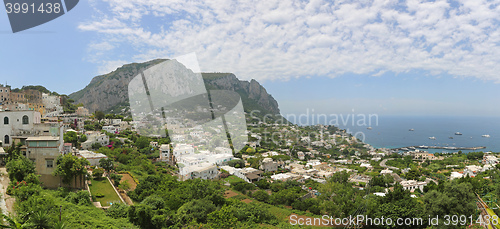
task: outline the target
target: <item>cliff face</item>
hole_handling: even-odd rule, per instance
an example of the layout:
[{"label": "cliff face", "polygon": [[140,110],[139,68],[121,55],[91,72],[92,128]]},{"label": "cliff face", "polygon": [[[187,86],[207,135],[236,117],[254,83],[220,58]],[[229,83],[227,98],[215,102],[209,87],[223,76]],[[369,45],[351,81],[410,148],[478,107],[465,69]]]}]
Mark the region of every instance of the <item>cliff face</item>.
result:
[{"label": "cliff face", "polygon": [[142,63],[134,63],[125,65],[110,73],[94,77],[88,85],[83,89],[69,95],[70,99],[75,100],[75,103],[83,103],[85,107],[89,109],[89,111],[93,112],[97,110],[104,111],[108,111],[118,106],[124,106],[128,105],[128,84],[133,77],[141,71],[154,64],[161,62],[162,60],[155,60]]},{"label": "cliff face", "polygon": [[[247,112],[249,112],[255,108],[259,110],[264,114],[280,114],[280,112],[277,101],[269,94],[267,93],[266,89],[262,86],[255,80],[252,79],[250,82],[246,81],[239,80],[234,74],[230,73],[202,73],[207,89],[218,89],[229,90],[234,91],[239,93],[242,98],[243,103]],[[257,105],[261,107],[260,109],[254,106]],[[257,104],[251,104],[252,102]]]},{"label": "cliff face", "polygon": [[[125,65],[110,73],[94,77],[90,83],[83,89],[68,96],[77,103],[81,103],[92,112],[97,110],[115,113],[120,113],[124,114],[128,112],[128,85],[132,78],[141,71],[164,60],[159,59],[141,63],[134,63]],[[261,115],[270,114],[279,115],[279,109],[277,101],[255,80],[247,81],[240,81],[233,73],[202,73],[203,78],[207,89],[218,89],[235,91],[240,94],[246,112],[250,112],[254,110],[259,110]]]}]

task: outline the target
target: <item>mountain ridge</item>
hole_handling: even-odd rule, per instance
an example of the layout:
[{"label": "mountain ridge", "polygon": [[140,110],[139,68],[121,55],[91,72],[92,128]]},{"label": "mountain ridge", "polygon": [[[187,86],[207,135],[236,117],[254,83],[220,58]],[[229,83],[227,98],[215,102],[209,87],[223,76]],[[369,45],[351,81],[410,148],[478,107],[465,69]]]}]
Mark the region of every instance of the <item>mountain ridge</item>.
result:
[{"label": "mountain ridge", "polygon": [[[98,110],[118,114],[128,114],[128,84],[132,78],[142,71],[153,65],[167,60],[165,59],[157,59],[141,63],[134,63],[126,64],[109,73],[94,77],[89,84],[82,89],[69,95],[69,98],[74,100],[77,103],[81,103],[92,112]],[[267,114],[277,117],[281,117],[278,103],[267,91],[263,86],[253,79],[249,81],[240,80],[232,73],[201,73],[207,90],[212,90],[216,89],[223,90],[229,90],[237,92],[241,96],[245,111],[249,113],[255,110],[260,111],[255,115],[261,117]]]}]

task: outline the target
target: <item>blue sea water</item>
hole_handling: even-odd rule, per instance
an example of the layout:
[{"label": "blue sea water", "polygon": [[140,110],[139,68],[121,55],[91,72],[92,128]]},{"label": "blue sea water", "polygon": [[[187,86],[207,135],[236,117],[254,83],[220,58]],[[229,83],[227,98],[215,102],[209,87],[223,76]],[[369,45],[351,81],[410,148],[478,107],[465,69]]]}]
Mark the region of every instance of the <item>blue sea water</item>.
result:
[{"label": "blue sea water", "polygon": [[[430,146],[445,146],[468,147],[486,146],[486,149],[477,150],[482,151],[500,152],[500,117],[469,117],[457,116],[453,117],[437,116],[378,116],[378,122],[372,118],[370,131],[368,122],[358,122],[359,118],[355,119],[354,126],[352,122],[344,123],[339,121],[339,127],[343,129],[348,129],[350,133],[367,143],[377,148],[394,148],[425,145]],[[441,152],[454,152],[458,150],[428,149],[430,153]],[[455,135],[455,132],[459,132],[464,135]],[[482,137],[482,135],[490,135],[489,138]],[[435,136],[436,140],[428,139]],[[414,129],[414,131],[409,131],[409,129]],[[463,152],[469,152],[464,149]]]}]

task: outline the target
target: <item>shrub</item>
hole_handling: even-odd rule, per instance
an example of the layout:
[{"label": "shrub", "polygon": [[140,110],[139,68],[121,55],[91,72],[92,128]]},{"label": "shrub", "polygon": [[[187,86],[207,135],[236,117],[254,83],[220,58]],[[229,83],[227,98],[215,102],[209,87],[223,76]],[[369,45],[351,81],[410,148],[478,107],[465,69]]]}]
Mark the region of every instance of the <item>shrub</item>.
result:
[{"label": "shrub", "polygon": [[121,218],[126,218],[127,216],[128,206],[122,203],[115,203],[110,206],[110,208],[106,211],[106,215],[116,219]]},{"label": "shrub", "polygon": [[110,173],[110,178],[113,182],[115,186],[121,185],[120,184],[120,182],[123,176],[118,174],[112,173],[111,175]]},{"label": "shrub", "polygon": [[267,202],[269,198],[269,194],[265,191],[261,190],[259,190],[254,193],[253,192],[253,197],[257,200],[263,202]]},{"label": "shrub", "polygon": [[98,198],[100,198],[104,197],[104,194],[100,193],[96,193],[94,196]]},{"label": "shrub", "polygon": [[103,174],[104,174],[104,169],[100,168],[93,170],[93,172],[92,173],[95,179],[101,179]]},{"label": "shrub", "polygon": [[124,180],[124,181],[120,183],[118,187],[123,190],[128,191],[130,190],[130,185],[128,181],[126,180]]},{"label": "shrub", "polygon": [[90,196],[88,192],[83,190],[76,193],[72,192],[71,192],[66,196],[65,200],[74,204],[80,205],[84,205],[88,206],[92,204],[90,201],[89,196]]}]

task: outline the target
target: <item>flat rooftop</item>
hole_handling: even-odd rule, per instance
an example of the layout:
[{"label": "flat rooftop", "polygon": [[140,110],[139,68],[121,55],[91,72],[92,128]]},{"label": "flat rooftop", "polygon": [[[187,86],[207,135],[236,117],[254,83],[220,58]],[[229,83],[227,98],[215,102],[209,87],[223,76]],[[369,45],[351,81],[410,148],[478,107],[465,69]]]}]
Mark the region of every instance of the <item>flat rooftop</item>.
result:
[{"label": "flat rooftop", "polygon": [[25,140],[28,141],[59,141],[60,138],[59,137],[49,136],[38,136],[34,137],[29,137]]}]

